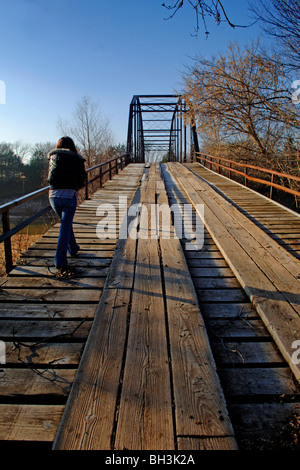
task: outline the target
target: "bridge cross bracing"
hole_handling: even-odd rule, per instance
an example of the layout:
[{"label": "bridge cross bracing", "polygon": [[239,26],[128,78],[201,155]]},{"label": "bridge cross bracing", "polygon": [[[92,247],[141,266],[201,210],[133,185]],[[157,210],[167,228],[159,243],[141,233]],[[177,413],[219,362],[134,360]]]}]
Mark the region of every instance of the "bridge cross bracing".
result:
[{"label": "bridge cross bracing", "polygon": [[128,151],[134,155],[135,161],[143,162],[148,159],[155,158],[159,160],[163,157],[167,156],[169,160],[183,161],[187,161],[190,157],[194,150],[196,136],[195,129],[185,123],[185,115],[187,111],[186,104],[182,97],[175,95],[135,95],[130,105],[128,135]]}]

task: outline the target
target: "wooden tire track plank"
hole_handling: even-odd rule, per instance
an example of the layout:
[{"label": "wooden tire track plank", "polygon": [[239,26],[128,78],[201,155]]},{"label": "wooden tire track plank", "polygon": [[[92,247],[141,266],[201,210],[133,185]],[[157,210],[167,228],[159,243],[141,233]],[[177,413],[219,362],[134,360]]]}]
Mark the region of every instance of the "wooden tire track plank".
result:
[{"label": "wooden tire track plank", "polygon": [[130,318],[130,325],[125,366],[115,442],[116,449],[154,450],[167,449],[174,450],[174,437],[170,380],[169,373],[168,352],[165,319],[165,312],[159,254],[158,240],[151,238],[151,205],[156,203],[156,184],[158,176],[156,166],[152,164],[149,170],[148,180],[143,182],[141,186],[141,201],[143,205],[141,215],[137,248],[136,266],[132,297],[132,304]]},{"label": "wooden tire track plank", "polygon": [[170,171],[179,182],[193,204],[205,204],[204,222],[222,253],[247,294],[257,309],[269,331],[292,370],[297,380],[300,380],[300,368],[298,364],[294,364],[292,357],[293,351],[292,347],[293,341],[299,339],[300,326],[299,313],[300,286],[297,276],[299,274],[300,266],[298,261],[215,191],[205,182],[194,175],[187,169],[175,164],[169,166]]},{"label": "wooden tire track plank", "polygon": [[126,240],[119,240],[116,247],[115,254],[102,296],[94,317],[93,323],[69,397],[68,401],[53,444],[53,449],[110,449],[115,421],[115,416],[121,376],[126,337],[128,314],[134,277],[136,241],[130,237]]},{"label": "wooden tire track plank", "polygon": [[[160,229],[160,239],[169,330],[176,418],[176,428],[178,444],[178,449],[210,449],[238,449],[234,436],[223,393],[217,373],[206,330],[199,306],[197,297],[181,245],[180,240],[174,237],[174,228],[173,226],[170,239],[163,237]],[[164,184],[158,184],[157,191],[158,195],[157,200],[159,204],[168,204],[168,199]]]},{"label": "wooden tire track plank", "polygon": [[[97,246],[106,252],[101,259],[101,250],[97,253],[86,250],[76,258],[70,258],[70,264],[76,266],[78,275],[74,280],[58,280],[52,277],[54,251],[49,253],[49,257],[24,257],[19,266],[15,267],[8,277],[2,279],[2,289],[0,295],[6,299],[0,306],[0,336],[6,340],[6,353],[7,363],[1,372],[0,383],[0,416],[4,416],[10,420],[0,419],[0,439],[13,440],[53,441],[59,420],[62,414],[63,407],[57,404],[51,405],[53,399],[62,404],[66,399],[78,365],[84,343],[88,335],[94,314],[112,258],[112,243],[105,240]],[[82,223],[76,224],[78,233],[83,233],[83,243],[87,244],[92,234],[96,235],[96,225],[94,219],[85,225],[85,230],[81,232]],[[52,237],[58,235],[59,223],[51,232]],[[50,247],[46,245],[36,252],[37,256]],[[136,173],[137,183],[141,176],[142,166]],[[40,404],[30,404],[36,399],[37,403],[48,401],[47,406]],[[6,406],[7,400],[16,400]],[[41,238],[47,242],[47,235]]]}]

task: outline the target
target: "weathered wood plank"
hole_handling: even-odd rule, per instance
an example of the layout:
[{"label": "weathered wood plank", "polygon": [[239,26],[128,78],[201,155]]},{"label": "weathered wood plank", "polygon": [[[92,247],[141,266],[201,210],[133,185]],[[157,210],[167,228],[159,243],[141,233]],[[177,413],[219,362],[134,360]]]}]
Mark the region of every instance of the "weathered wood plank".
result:
[{"label": "weathered wood plank", "polygon": [[[163,272],[163,277],[167,308],[174,395],[175,401],[176,433],[181,436],[232,436],[232,448],[235,448],[232,428],[228,414],[225,401],[218,377],[214,360],[210,347],[204,323],[198,303],[197,297],[180,242],[174,235],[174,229],[172,230],[170,239],[164,238],[161,226],[159,230]],[[165,204],[169,201],[163,184],[157,190],[157,204]]]},{"label": "weathered wood plank", "polygon": [[[62,405],[22,405],[0,404],[0,440],[11,441],[21,441],[52,442],[55,436],[56,431],[63,412],[64,406]],[[17,426],[14,424],[18,422]]]},{"label": "weathered wood plank", "polygon": [[[25,278],[40,277],[53,279],[56,272],[54,266],[33,266],[30,264],[23,265],[19,265],[14,268],[7,277],[0,280],[0,284],[5,286],[6,281],[12,277],[15,279],[19,277],[23,278],[25,283]],[[76,263],[75,267],[76,269],[76,277],[72,280],[76,282],[81,282],[78,280],[83,278],[90,279],[92,276],[97,278],[101,277],[105,278],[109,272],[108,265],[110,265],[110,261],[106,263],[103,263],[98,266],[89,265],[89,262],[84,262]],[[68,263],[73,266],[74,266],[74,263]]]},{"label": "weathered wood plank", "polygon": [[174,449],[174,443],[172,409],[165,317],[165,311],[160,270],[160,263],[158,241],[150,238],[150,213],[148,204],[155,204],[156,173],[153,165],[149,171],[149,180],[143,183],[141,189],[141,201],[143,205],[140,225],[135,276],[132,297],[132,304],[125,366],[120,403],[115,445],[116,449],[156,450],[163,449]]},{"label": "weathered wood plank", "polygon": [[66,398],[75,376],[76,371],[71,369],[55,369],[50,367],[47,369],[40,369],[33,367],[27,369],[17,368],[19,369],[8,368],[2,368],[0,372],[0,397],[10,397],[11,399],[16,398],[26,402],[26,396],[31,396],[46,397],[51,395],[53,397],[51,398],[65,396]]},{"label": "weathered wood plank", "polygon": [[[222,382],[224,393],[230,395],[232,401],[234,397],[245,396],[265,395],[274,396],[286,395],[293,396],[298,390],[292,372],[289,367],[274,368],[270,367],[256,369],[255,367],[253,368],[227,368],[221,368],[219,371],[220,378]],[[259,381],[257,379],[259,373]]]},{"label": "weathered wood plank", "polygon": [[224,302],[222,303],[229,302],[246,302],[248,299],[244,291],[240,288],[236,289],[235,288],[227,289],[219,288],[221,289],[205,289],[197,288],[197,293],[199,297],[199,302]]},{"label": "weathered wood plank", "polygon": [[213,347],[217,354],[218,362],[223,366],[237,364],[249,365],[266,363],[267,364],[283,364],[284,360],[273,342],[266,342],[258,341],[252,342],[236,341],[232,342],[229,341],[223,342],[216,340]]},{"label": "weathered wood plank", "polygon": [[71,342],[71,343],[66,342],[62,343],[48,342],[34,342],[18,343],[6,342],[6,366],[12,366],[24,362],[33,366],[42,364],[51,366],[52,364],[53,367],[67,365],[71,366],[79,364],[80,359],[84,343]]},{"label": "weathered wood plank", "polygon": [[9,303],[3,304],[2,302],[0,310],[0,321],[13,318],[20,318],[24,320],[37,318],[42,319],[68,319],[66,318],[78,319],[93,318],[96,308],[96,304],[84,304],[86,305],[78,304],[63,304],[27,303]]},{"label": "weathered wood plank", "polygon": [[61,278],[57,279],[57,278],[49,276],[43,277],[42,276],[36,277],[33,275],[29,277],[22,276],[18,276],[14,277],[11,272],[9,276],[1,280],[1,290],[18,289],[30,289],[38,287],[41,291],[41,293],[43,289],[66,289],[70,288],[75,289],[93,289],[97,288],[102,289],[104,285],[105,280],[105,276],[101,277],[90,277],[86,278],[82,277],[66,278],[67,279]]},{"label": "weathered wood plank", "polygon": [[87,338],[91,324],[91,319],[80,319],[76,321],[66,320],[44,320],[40,321],[40,319],[30,320],[17,318],[16,320],[0,321],[0,338],[15,338],[16,341],[22,338],[53,338],[53,339],[64,336],[71,338]]},{"label": "weathered wood plank", "polygon": [[[181,436],[177,438],[178,444],[178,450],[181,451],[227,451],[238,450],[237,443],[233,437],[206,437],[202,438],[190,437],[181,437]],[[189,454],[184,454],[186,457],[186,463],[188,462]]]},{"label": "weathered wood plank", "polygon": [[269,334],[266,328],[261,319],[249,319],[240,317],[242,318],[209,320],[207,323],[210,332],[217,336],[215,337],[230,338],[236,337],[241,338],[245,338],[245,339],[250,337],[255,338],[259,337],[262,338],[269,338]]},{"label": "weathered wood plank", "polygon": [[[54,257],[56,250],[56,249],[53,245],[53,249],[49,249],[49,250],[44,249],[38,250],[40,249],[29,248],[27,252],[22,253],[21,258],[32,258],[41,257],[45,258]],[[113,255],[113,251],[107,251],[94,249],[92,252],[95,257],[102,258],[111,258]],[[80,256],[84,258],[84,255],[88,256],[90,250],[85,250],[81,249]]]},{"label": "weathered wood plank", "polygon": [[[129,236],[127,240],[120,240],[117,244],[109,275],[95,315],[93,323],[69,397],[68,401],[53,444],[53,449],[111,449],[118,395],[119,391],[127,329],[128,313],[134,276],[136,240]],[[117,273],[118,279],[116,286],[112,287]],[[138,192],[134,201],[140,200]]]},{"label": "weathered wood plank", "polygon": [[19,288],[3,289],[0,292],[0,302],[6,303],[9,302],[65,302],[98,302],[100,298],[102,290],[101,288],[95,288],[86,289],[69,287],[64,289],[52,288],[37,288],[17,289]]},{"label": "weathered wood plank", "polygon": [[[218,246],[243,287],[256,306],[266,325],[297,378],[300,379],[300,372],[299,365],[292,360],[292,353],[291,346],[298,337],[298,332],[300,328],[298,312],[299,308],[299,282],[297,278],[299,271],[299,263],[254,224],[212,189],[209,185],[193,175],[187,170],[180,169],[181,173],[177,178],[187,195],[195,203],[205,203],[205,222]],[[287,328],[287,318],[289,327]]]},{"label": "weathered wood plank", "polygon": [[246,320],[259,317],[256,311],[253,306],[250,302],[240,303],[233,303],[229,302],[223,303],[210,303],[201,303],[201,310],[206,318],[242,318]]},{"label": "weathered wood plank", "polygon": [[[265,403],[261,404],[231,404],[230,408],[243,448],[247,450],[283,450],[291,451],[291,445],[295,444],[297,450],[297,419],[295,422],[292,418],[299,417],[300,409],[299,403]],[[294,439],[293,443],[289,436],[291,435]]]}]

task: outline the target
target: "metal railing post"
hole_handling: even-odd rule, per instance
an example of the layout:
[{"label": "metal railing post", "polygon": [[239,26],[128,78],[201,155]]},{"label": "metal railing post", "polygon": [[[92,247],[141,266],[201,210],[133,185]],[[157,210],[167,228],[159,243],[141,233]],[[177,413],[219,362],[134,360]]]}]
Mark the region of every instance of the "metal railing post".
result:
[{"label": "metal railing post", "polygon": [[[270,199],[272,199],[273,193],[273,186],[270,186],[270,196],[269,194]],[[274,175],[272,172],[271,179],[271,183],[275,182],[274,181]]]},{"label": "metal railing post", "polygon": [[99,187],[102,188],[102,166],[100,166],[99,171]]},{"label": "metal railing post", "polygon": [[87,200],[89,196],[88,185],[88,177],[86,173],[85,191],[85,199]]},{"label": "metal railing post", "polygon": [[[4,243],[5,261],[6,273],[9,273],[13,266],[12,253],[11,239],[10,237],[6,239],[5,238]],[[3,234],[4,234],[9,231],[10,231],[10,225],[9,212],[8,210],[4,212],[3,211],[2,216]]]}]

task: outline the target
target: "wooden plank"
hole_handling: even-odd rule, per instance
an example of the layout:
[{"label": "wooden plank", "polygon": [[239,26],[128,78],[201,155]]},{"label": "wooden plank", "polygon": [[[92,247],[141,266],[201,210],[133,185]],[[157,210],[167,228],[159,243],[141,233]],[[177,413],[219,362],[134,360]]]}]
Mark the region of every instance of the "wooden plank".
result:
[{"label": "wooden plank", "polygon": [[[10,272],[9,276],[0,280],[0,284],[5,283],[9,278],[14,277],[15,280],[17,276],[24,279],[24,283],[26,277],[38,277],[49,278],[53,279],[55,272],[54,266],[33,266],[29,264],[24,265],[18,265]],[[89,262],[84,262],[76,263],[76,279],[84,278],[88,279],[92,277],[100,278],[101,277],[105,278],[107,275],[109,270],[110,260],[106,263],[103,263],[98,266],[89,265]],[[73,266],[74,266],[74,263],[68,263]]]},{"label": "wooden plank", "polygon": [[[277,368],[269,367],[256,369],[255,367],[253,368],[233,368],[220,368],[219,373],[225,394],[230,396],[232,401],[235,397],[262,395],[270,397],[284,395],[294,396],[298,391],[298,387],[294,380],[293,374],[289,367],[283,367]],[[259,381],[257,379],[259,373]]]},{"label": "wooden plank", "polygon": [[[29,248],[26,252],[22,253],[21,258],[37,258],[35,257],[45,258],[54,257],[54,256],[56,252],[56,249],[53,245],[53,249],[47,249],[49,250],[44,249],[38,250],[33,248]],[[92,252],[93,255],[99,258],[111,258],[113,255],[113,251],[109,251],[99,250],[94,249]],[[82,248],[80,254],[82,258],[84,255],[88,256],[89,254],[89,250],[83,250]]]},{"label": "wooden plank", "polygon": [[258,318],[258,314],[252,304],[248,301],[243,303],[230,302],[222,303],[201,303],[201,310],[205,318],[243,318],[246,320],[256,318]]},{"label": "wooden plank", "polygon": [[[206,183],[190,173],[187,169],[183,170],[180,166],[180,174],[177,178],[183,188],[194,203],[205,203],[205,223],[239,281],[257,308],[274,339],[298,380],[300,379],[300,369],[298,364],[294,364],[292,357],[293,352],[292,345],[298,338],[300,328],[298,311],[300,307],[297,302],[299,298],[299,282],[297,278],[299,271],[299,262],[273,241],[234,207],[227,202]],[[171,167],[171,172],[175,169]]]},{"label": "wooden plank", "polygon": [[[94,319],[93,323],[71,391],[52,448],[69,450],[76,449],[102,449],[110,450],[115,422],[115,415],[119,391],[127,331],[128,311],[131,298],[131,288],[133,284],[136,244],[136,240],[129,236],[127,240],[120,240],[117,244],[111,267]],[[115,287],[112,287],[117,272],[118,280]],[[133,203],[139,201],[139,193],[138,191]]]},{"label": "wooden plank", "polygon": [[[297,423],[300,411],[299,403],[286,403],[231,404],[230,408],[240,440],[242,450],[248,450],[252,451],[263,450],[272,451],[285,450],[289,451],[298,449],[298,427]],[[291,435],[294,439],[289,439]]]},{"label": "wooden plank", "polygon": [[196,288],[197,289],[241,289],[239,283],[236,279],[235,277],[211,277],[213,278],[207,277],[198,277],[193,280]]},{"label": "wooden plank", "polygon": [[64,289],[52,288],[47,288],[41,289],[37,288],[17,289],[19,288],[11,289],[4,289],[0,291],[0,302],[6,303],[9,302],[59,302],[57,303],[66,302],[82,302],[80,303],[98,302],[102,291],[100,288],[81,289],[79,288],[75,289],[73,287]]},{"label": "wooden plank", "polygon": [[35,342],[20,343],[18,344],[10,342],[6,342],[6,366],[12,366],[24,362],[33,365],[47,365],[55,367],[66,365],[72,366],[80,364],[79,363],[83,347],[83,343],[75,342],[66,342],[62,343],[48,342]]},{"label": "wooden plank", "polygon": [[227,289],[223,288],[219,289],[201,289],[197,288],[197,292],[200,302],[223,302],[221,303],[230,302],[246,302],[248,299],[244,291],[240,288],[236,289],[235,288]]},{"label": "wooden plank", "polygon": [[65,319],[69,318],[76,319],[93,318],[96,308],[95,304],[84,304],[86,305],[78,304],[63,304],[27,303],[9,303],[5,304],[1,304],[0,313],[0,323],[4,320],[13,318],[15,319],[20,318],[24,320],[36,318],[39,319]]},{"label": "wooden plank", "polygon": [[[86,254],[80,254],[77,258],[73,259],[70,258],[69,265],[75,267],[106,267],[110,266],[111,258],[99,258],[96,254],[92,253]],[[35,257],[31,258],[29,257],[25,257],[20,260],[19,266],[42,266],[48,268],[50,273],[55,274],[54,263],[54,253],[53,256],[45,257]]]},{"label": "wooden plank", "polygon": [[165,311],[160,270],[160,265],[158,241],[150,238],[150,204],[155,203],[156,171],[152,165],[149,171],[149,179],[142,184],[141,191],[141,200],[143,204],[137,250],[137,259],[133,291],[126,359],[116,434],[115,448],[120,450],[125,449],[145,450],[174,449],[174,442],[171,393],[169,371],[166,328],[165,323]]},{"label": "wooden plank", "polygon": [[212,278],[212,277],[216,278],[218,277],[223,278],[227,277],[231,278],[233,275],[233,273],[230,267],[200,267],[196,267],[190,266],[190,260],[189,262],[189,269],[192,276],[195,280],[200,277],[208,277]]},{"label": "wooden plank", "polygon": [[66,279],[60,278],[58,279],[54,277],[50,276],[42,277],[43,276],[36,277],[33,275],[29,277],[21,276],[14,277],[11,273],[9,276],[1,280],[1,290],[18,289],[30,289],[38,287],[42,291],[43,289],[47,289],[51,288],[56,289],[66,289],[70,288],[75,289],[93,289],[97,288],[102,289],[104,285],[105,280],[105,276],[101,277],[87,277],[89,278],[79,277]]},{"label": "wooden plank", "polygon": [[[210,347],[205,327],[198,303],[197,297],[180,242],[174,235],[174,229],[172,230],[170,239],[164,238],[162,228],[159,226],[161,252],[163,269],[163,276],[167,310],[170,341],[170,346],[175,404],[176,428],[177,434],[181,436],[231,436],[231,449],[235,447],[234,434],[228,414],[225,401],[218,377],[214,360]],[[158,204],[167,203],[167,195],[163,185],[157,191],[158,195],[157,200]]]},{"label": "wooden plank", "polygon": [[[181,437],[181,436],[177,438],[178,444],[178,450],[181,451],[227,451],[238,450],[237,444],[234,438],[230,437],[206,437],[202,438],[190,437]],[[186,462],[188,462],[188,454],[186,457]]]},{"label": "wooden plank", "polygon": [[259,341],[251,342],[237,341],[233,338],[234,342],[226,341],[227,342],[215,340],[214,343],[213,348],[216,353],[218,363],[222,366],[237,364],[251,365],[258,364],[283,364],[284,360],[273,342],[267,342]]},{"label": "wooden plank", "polygon": [[[55,436],[57,427],[62,415],[64,407],[63,405],[22,405],[0,404],[0,440],[9,441],[31,441],[52,442]],[[16,422],[18,422],[18,426],[14,426]]]},{"label": "wooden plank", "polygon": [[9,338],[17,340],[21,340],[21,338],[52,338],[67,337],[75,339],[81,338],[85,339],[88,335],[91,324],[91,319],[78,319],[77,321],[63,320],[42,320],[38,319],[30,320],[17,318],[16,320],[0,321],[0,338],[5,339]]},{"label": "wooden plank", "polygon": [[57,369],[49,367],[48,369],[38,369],[32,366],[30,368],[22,369],[2,368],[0,372],[0,397],[8,397],[11,399],[18,399],[21,401],[26,402],[26,396],[38,396],[40,400],[42,396],[47,398],[50,394],[53,400],[54,397],[67,397],[71,387],[76,371],[71,369]]},{"label": "wooden plank", "polygon": [[236,337],[241,338],[269,338],[269,334],[266,328],[261,319],[233,318],[235,319],[220,319],[215,320],[210,320],[207,322],[210,332],[217,337],[227,338],[232,338]]}]

